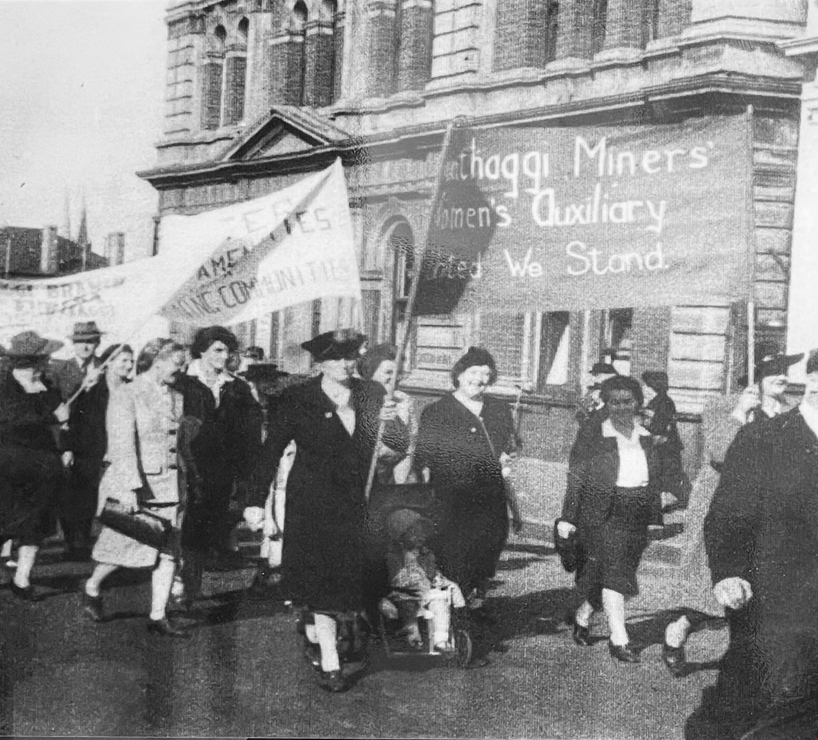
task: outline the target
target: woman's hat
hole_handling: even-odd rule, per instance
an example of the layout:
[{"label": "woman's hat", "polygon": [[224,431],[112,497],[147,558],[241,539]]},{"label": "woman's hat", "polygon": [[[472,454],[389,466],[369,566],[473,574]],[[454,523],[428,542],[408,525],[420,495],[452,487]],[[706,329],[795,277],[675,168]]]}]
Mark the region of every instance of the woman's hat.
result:
[{"label": "woman's hat", "polygon": [[360,355],[360,350],[367,337],[353,329],[338,329],[338,330],[322,333],[311,339],[304,342],[300,345],[304,350],[308,351],[316,362],[320,362],[328,360],[355,359]]},{"label": "woman's hat", "polygon": [[257,363],[250,366],[240,375],[250,382],[258,382],[269,381],[271,382],[283,377],[288,377],[289,373],[278,370],[277,364],[267,363]]},{"label": "woman's hat", "polygon": [[663,371],[644,371],[641,376],[643,381],[646,385],[654,390],[660,389],[667,389],[669,386],[669,381],[668,374]]},{"label": "woman's hat", "polygon": [[361,377],[370,380],[383,362],[388,361],[394,361],[397,356],[397,348],[391,344],[380,344],[369,349],[360,357],[358,369]]},{"label": "woman's hat", "polygon": [[62,342],[45,338],[33,331],[26,331],[12,337],[5,354],[10,357],[47,357],[63,346]]},{"label": "woman's hat", "polygon": [[72,335],[70,336],[71,342],[100,342],[102,334],[94,321],[78,322],[74,324]]},{"label": "woman's hat", "polygon": [[[803,353],[788,355],[778,350],[773,346],[767,343],[759,343],[755,348],[755,365],[754,382],[758,383],[766,377],[786,375],[789,367],[801,361],[805,357]],[[745,374],[738,381],[739,385],[746,385],[749,377]]]},{"label": "woman's hat", "polygon": [[590,375],[614,375],[618,374],[618,373],[614,366],[608,363],[602,362],[596,362],[592,367],[590,371]]}]

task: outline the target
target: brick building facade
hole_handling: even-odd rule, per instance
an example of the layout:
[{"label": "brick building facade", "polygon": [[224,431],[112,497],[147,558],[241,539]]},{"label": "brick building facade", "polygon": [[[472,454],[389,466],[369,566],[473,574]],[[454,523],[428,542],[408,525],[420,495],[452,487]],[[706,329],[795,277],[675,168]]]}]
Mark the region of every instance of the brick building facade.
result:
[{"label": "brick building facade", "polygon": [[[475,127],[508,125],[547,126],[676,122],[702,115],[733,115],[753,106],[752,171],[753,250],[756,256],[755,293],[758,335],[785,346],[802,89],[814,70],[809,55],[791,47],[807,34],[811,0],[357,0],[176,0],[169,9],[165,135],[157,147],[157,167],[141,174],[159,191],[159,215],[196,212],[269,193],[341,157],[345,165],[363,283],[363,305],[330,299],[284,311],[244,331],[247,339],[264,346],[288,370],[303,370],[307,361],[297,345],[312,333],[355,321],[379,342],[393,339],[403,315],[412,250],[424,234],[446,123],[456,116],[467,116]],[[691,463],[698,454],[696,418],[708,396],[725,391],[743,370],[747,315],[733,305],[693,306],[528,314],[497,319],[479,314],[439,316],[419,321],[405,386],[426,399],[448,389],[447,363],[470,344],[482,344],[495,353],[502,374],[495,391],[509,394],[524,385],[523,437],[531,460],[564,460],[575,429],[572,410],[587,380],[587,370],[604,348],[615,347],[634,375],[651,368],[668,370],[673,394],[688,420],[684,432]]]}]

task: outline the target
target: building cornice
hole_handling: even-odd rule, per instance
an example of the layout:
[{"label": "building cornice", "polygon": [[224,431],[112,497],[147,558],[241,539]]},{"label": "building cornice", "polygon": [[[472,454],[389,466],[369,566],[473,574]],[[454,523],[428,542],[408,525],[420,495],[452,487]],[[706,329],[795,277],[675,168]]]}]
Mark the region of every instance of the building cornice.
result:
[{"label": "building cornice", "polygon": [[[543,123],[558,121],[580,124],[590,117],[599,121],[646,120],[683,117],[702,110],[741,111],[751,102],[759,111],[768,108],[785,110],[798,104],[801,86],[798,81],[714,73],[644,88],[634,92],[470,118],[470,124],[478,128]],[[446,120],[393,129],[361,137],[354,137],[301,151],[242,161],[214,161],[146,170],[136,173],[159,190],[234,180],[247,177],[312,171],[340,156],[348,166],[363,160],[361,152],[367,150],[366,160],[380,159],[379,150],[386,150],[394,157],[396,144],[413,151],[436,147],[446,128]]]}]

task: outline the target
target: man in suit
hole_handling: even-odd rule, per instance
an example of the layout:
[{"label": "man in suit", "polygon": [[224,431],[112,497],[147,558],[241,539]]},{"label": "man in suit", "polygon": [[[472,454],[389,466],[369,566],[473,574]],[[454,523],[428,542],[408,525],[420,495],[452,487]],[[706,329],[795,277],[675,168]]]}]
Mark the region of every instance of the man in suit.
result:
[{"label": "man in suit", "polygon": [[[91,551],[91,529],[96,503],[99,479],[97,442],[86,435],[82,438],[91,446],[80,444],[75,445],[72,452],[65,453],[64,462],[70,467],[68,477],[61,483],[59,517],[66,545],[65,559],[73,561],[89,561]],[[67,360],[51,360],[50,374],[60,391],[63,402],[68,401],[84,383],[89,388],[96,382],[100,361],[96,354],[102,334],[94,321],[75,323],[71,339],[75,356]]]},{"label": "man in suit", "polygon": [[727,453],[721,478],[703,527],[716,599],[726,608],[730,626],[730,641],[716,684],[705,691],[701,705],[688,720],[686,738],[744,738],[786,737],[795,740],[818,737],[818,527],[818,351],[813,351],[806,364],[805,396],[798,407],[772,418],[742,428]]}]

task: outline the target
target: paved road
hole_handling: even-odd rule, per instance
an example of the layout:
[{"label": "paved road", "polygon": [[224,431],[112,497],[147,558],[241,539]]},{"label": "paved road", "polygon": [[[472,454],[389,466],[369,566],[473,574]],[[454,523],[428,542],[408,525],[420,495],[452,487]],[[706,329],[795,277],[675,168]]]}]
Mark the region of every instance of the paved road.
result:
[{"label": "paved road", "polygon": [[144,631],[150,591],[147,573],[113,577],[104,597],[110,620],[93,625],[81,613],[77,588],[88,567],[47,561],[36,573],[37,584],[48,597],[36,605],[17,602],[7,589],[0,590],[0,735],[349,737],[485,737],[647,739],[681,738],[684,720],[698,702],[701,689],[714,679],[713,661],[726,644],[724,631],[697,634],[690,654],[696,672],[684,679],[673,681],[660,662],[662,587],[676,572],[651,566],[642,573],[643,594],[629,606],[632,640],[646,646],[641,666],[616,665],[607,655],[604,618],[595,623],[593,633],[601,642],[587,649],[575,646],[561,618],[571,602],[570,581],[545,543],[516,539],[504,556],[492,605],[502,622],[493,632],[476,635],[484,650],[489,650],[490,665],[472,671],[446,667],[432,659],[407,663],[386,660],[376,646],[369,672],[345,695],[328,695],[317,688],[294,639],[295,615],[278,601],[251,602],[242,592],[252,578],[252,570],[208,575],[204,592],[214,595],[188,623],[193,636],[187,641],[162,639]]}]

